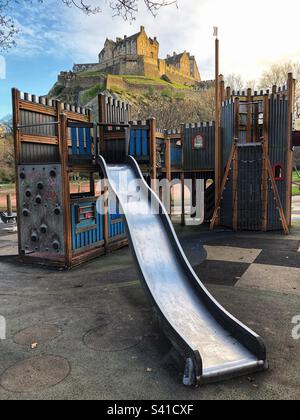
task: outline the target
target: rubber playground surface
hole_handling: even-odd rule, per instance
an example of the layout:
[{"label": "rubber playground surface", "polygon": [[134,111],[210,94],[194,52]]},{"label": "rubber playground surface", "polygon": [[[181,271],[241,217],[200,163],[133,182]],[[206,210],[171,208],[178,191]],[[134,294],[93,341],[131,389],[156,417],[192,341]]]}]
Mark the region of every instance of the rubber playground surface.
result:
[{"label": "rubber playground surface", "polygon": [[16,253],[16,235],[2,230],[0,238],[0,299],[1,315],[6,318],[7,326],[6,340],[1,341],[0,352],[0,399],[187,399],[298,399],[300,395],[300,341],[295,334],[294,317],[300,314],[300,256],[299,252],[300,228],[298,223],[288,238],[279,234],[249,234],[218,230],[212,233],[205,229],[177,228],[179,237],[188,257],[200,278],[223,306],[239,319],[263,337],[266,343],[270,369],[266,372],[196,388],[186,388],[181,384],[182,376],[177,372],[169,355],[170,345],[161,333],[151,307],[141,286],[129,249],[125,248],[68,272],[52,271],[45,269],[20,265],[12,255]]}]

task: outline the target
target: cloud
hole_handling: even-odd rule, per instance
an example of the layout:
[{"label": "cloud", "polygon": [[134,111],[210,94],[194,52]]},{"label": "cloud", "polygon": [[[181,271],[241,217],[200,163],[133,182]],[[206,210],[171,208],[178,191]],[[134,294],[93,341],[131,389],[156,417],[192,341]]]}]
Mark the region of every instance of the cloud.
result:
[{"label": "cloud", "polygon": [[10,54],[28,57],[33,56],[68,57],[71,67],[74,62],[95,62],[106,37],[113,38],[137,32],[140,25],[144,25],[149,36],[157,36],[160,43],[160,54],[162,58],[169,52],[187,50],[196,55],[203,78],[213,78],[214,51],[213,26],[219,26],[221,54],[221,69],[224,74],[239,73],[247,80],[258,78],[263,70],[275,62],[300,61],[300,49],[295,30],[298,26],[298,18],[300,11],[300,0],[253,0],[247,3],[238,0],[179,0],[179,8],[172,6],[161,9],[157,17],[153,18],[146,10],[142,0],[139,14],[134,22],[123,21],[120,17],[112,17],[113,13],[105,0],[102,1],[103,9],[102,13],[92,16],[85,16],[77,10],[67,8],[58,0],[49,0],[43,4],[36,4],[34,8],[30,2],[15,14],[22,31],[18,41],[18,48]]}]

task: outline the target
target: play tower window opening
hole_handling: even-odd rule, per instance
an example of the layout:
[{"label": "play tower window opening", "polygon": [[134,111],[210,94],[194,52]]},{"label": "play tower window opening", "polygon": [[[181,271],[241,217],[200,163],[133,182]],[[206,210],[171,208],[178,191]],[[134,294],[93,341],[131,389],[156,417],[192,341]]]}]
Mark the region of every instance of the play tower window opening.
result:
[{"label": "play tower window opening", "polygon": [[277,164],[275,165],[274,166],[274,177],[276,181],[280,181],[284,180],[284,170],[282,165],[281,164]]}]

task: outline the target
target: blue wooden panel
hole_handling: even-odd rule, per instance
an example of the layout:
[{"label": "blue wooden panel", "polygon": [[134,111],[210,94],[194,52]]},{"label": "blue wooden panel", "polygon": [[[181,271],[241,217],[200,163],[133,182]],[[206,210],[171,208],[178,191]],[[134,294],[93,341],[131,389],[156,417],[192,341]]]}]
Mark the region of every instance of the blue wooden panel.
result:
[{"label": "blue wooden panel", "polygon": [[73,205],[71,208],[71,213],[72,233],[72,249],[75,250],[77,246],[76,236],[75,229],[76,231],[75,224],[75,208]]},{"label": "blue wooden panel", "polygon": [[79,153],[80,155],[84,155],[85,154],[84,141],[84,131],[81,127],[80,129],[78,129],[79,146]]},{"label": "blue wooden panel", "polygon": [[171,165],[174,166],[174,165],[178,166],[182,164],[182,149],[181,147],[177,147],[174,145],[172,145],[171,148]]},{"label": "blue wooden panel", "polygon": [[73,155],[77,155],[77,130],[76,128],[72,128],[71,131],[72,147],[72,153]]},{"label": "blue wooden panel", "polygon": [[149,154],[149,148],[148,135],[148,131],[146,130],[142,130],[142,155],[144,156],[148,156]]},{"label": "blue wooden panel", "polygon": [[142,156],[142,141],[141,130],[137,130],[136,133],[136,156],[138,157]]},{"label": "blue wooden panel", "polygon": [[[104,240],[104,235],[103,212],[100,210],[103,210],[103,198],[99,200],[97,208],[101,211],[96,213],[96,219],[92,219],[82,220],[80,223],[76,224],[76,209],[78,205],[74,204],[71,207],[71,219],[72,227],[71,225],[72,239],[72,248],[74,251],[84,247],[99,243]],[[125,233],[125,227],[124,222],[115,220],[120,219],[119,206],[117,207],[117,213],[113,214],[108,214],[109,226],[108,225],[109,233],[109,237],[112,238],[120,235]],[[83,232],[76,234],[76,229],[80,228],[89,227],[94,225],[94,229],[88,230],[87,232]],[[80,203],[87,207],[86,211],[90,210],[88,206],[92,207],[94,203],[89,202],[85,203]]]}]

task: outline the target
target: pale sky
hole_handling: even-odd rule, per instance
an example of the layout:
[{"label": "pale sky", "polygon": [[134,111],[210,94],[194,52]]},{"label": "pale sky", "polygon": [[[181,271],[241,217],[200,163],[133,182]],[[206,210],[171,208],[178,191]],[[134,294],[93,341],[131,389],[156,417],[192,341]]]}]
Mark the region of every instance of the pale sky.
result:
[{"label": "pale sky", "polygon": [[[214,74],[214,49],[213,26],[219,26],[221,58],[221,71],[224,75],[232,73],[239,73],[245,81],[259,78],[262,72],[272,64],[289,61],[300,61],[300,42],[297,37],[300,17],[300,0],[254,0],[250,1],[234,0],[178,0],[179,8],[172,6],[161,9],[155,20],[142,6],[136,20],[132,23],[125,22],[119,17],[113,18],[107,2],[103,0],[103,13],[88,17],[73,9],[69,9],[59,0],[45,0],[44,4],[33,7],[28,1],[26,7],[19,8],[14,13],[22,30],[18,42],[18,47],[4,55],[6,62],[6,79],[2,80],[0,75],[0,117],[8,113],[10,106],[10,90],[13,85],[24,91],[28,91],[39,95],[47,93],[55,81],[59,71],[71,69],[74,62],[95,62],[107,36],[113,39],[119,36],[130,35],[138,31],[141,25],[145,26],[149,36],[157,36],[160,46],[160,57],[164,58],[169,53],[187,50],[196,56],[202,79],[212,79]],[[91,4],[97,0],[89,0]]]},{"label": "pale sky", "polygon": [[109,12],[105,14],[105,25],[101,24],[104,16],[83,17],[77,14],[72,17],[76,27],[76,39],[72,38],[74,57],[86,57],[92,59],[96,57],[106,36],[113,38],[138,31],[140,24],[144,25],[149,36],[157,36],[160,43],[161,57],[175,50],[179,53],[185,49],[196,55],[203,78],[213,78],[213,26],[218,26],[221,44],[221,69],[224,74],[233,72],[241,74],[243,78],[247,80],[258,78],[264,69],[274,62],[294,60],[300,60],[300,42],[297,36],[298,32],[300,13],[300,0],[252,0],[248,2],[244,0],[179,0],[179,8],[172,6],[161,10],[158,16],[154,19],[142,9],[136,20],[132,25],[117,18],[111,21]]}]

